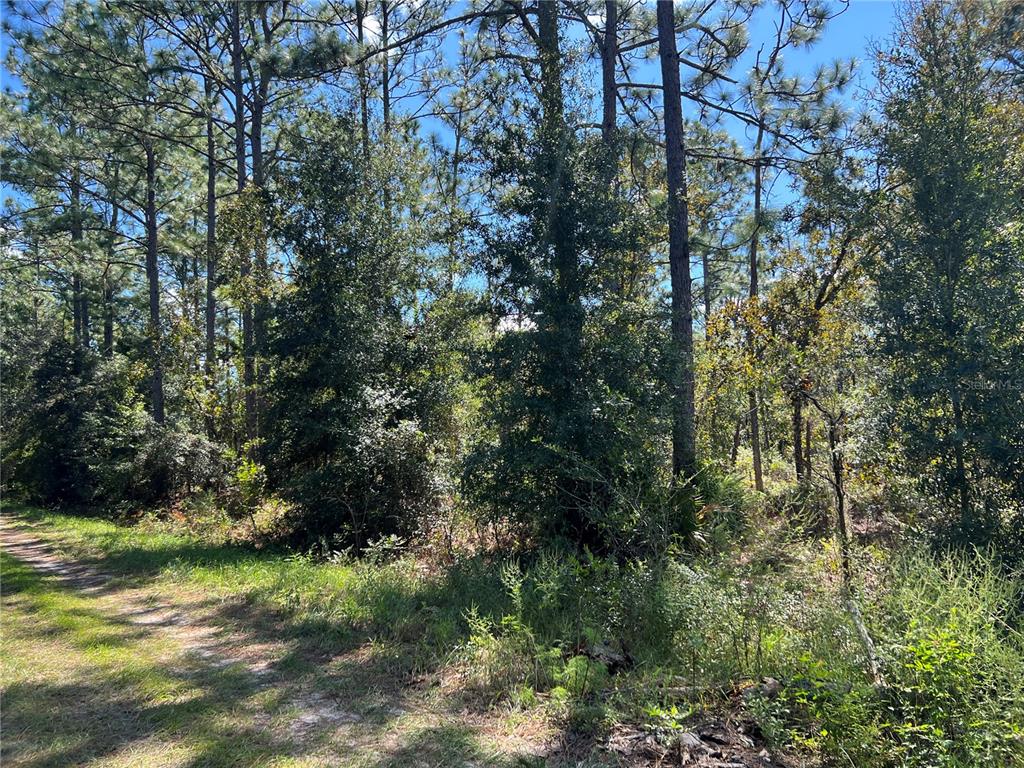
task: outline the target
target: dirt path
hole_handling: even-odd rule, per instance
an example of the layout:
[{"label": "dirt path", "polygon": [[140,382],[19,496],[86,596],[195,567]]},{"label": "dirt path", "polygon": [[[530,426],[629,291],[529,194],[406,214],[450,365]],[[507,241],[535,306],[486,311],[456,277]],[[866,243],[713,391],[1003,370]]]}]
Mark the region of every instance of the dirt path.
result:
[{"label": "dirt path", "polygon": [[545,723],[514,711],[468,706],[446,689],[403,677],[400,660],[389,663],[389,654],[402,652],[359,640],[342,652],[318,647],[308,634],[256,604],[216,599],[167,584],[114,575],[62,555],[46,542],[54,533],[8,515],[0,516],[1,551],[31,569],[27,575],[4,573],[2,671],[4,729],[0,763],[17,768],[81,765],[92,768],[244,766],[390,768],[569,766],[688,766],[704,768],[770,768],[777,763],[735,723],[719,720],[700,723],[669,748],[637,728],[620,728],[602,749],[588,742],[558,741]]},{"label": "dirt path", "polygon": [[[58,555],[30,523],[5,515],[0,520],[2,551],[42,575],[46,601],[4,587],[5,659],[3,678],[5,701],[3,765],[41,767],[47,765],[127,766],[132,765],[470,766],[544,764],[545,743],[535,728],[525,730],[498,718],[445,709],[426,691],[415,689],[374,666],[361,646],[341,655],[321,654],[288,636],[273,618],[250,606],[224,603],[128,581]],[[155,696],[111,690],[121,683],[97,683],[91,662],[97,650],[116,645],[122,651],[98,667],[117,682],[131,674],[142,676],[138,689],[158,689]],[[46,707],[68,726],[47,735]],[[87,627],[100,641],[82,637],[77,625],[86,614],[97,625]],[[74,743],[48,757],[51,743]],[[40,615],[50,617],[54,627],[39,624]],[[91,698],[79,696],[81,690],[95,691]],[[47,661],[59,656],[63,666]]]}]

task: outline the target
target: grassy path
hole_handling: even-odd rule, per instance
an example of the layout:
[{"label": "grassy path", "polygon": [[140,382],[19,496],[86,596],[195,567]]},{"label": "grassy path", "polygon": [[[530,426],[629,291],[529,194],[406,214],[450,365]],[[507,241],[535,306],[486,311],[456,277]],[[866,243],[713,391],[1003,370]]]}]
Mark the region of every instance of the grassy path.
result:
[{"label": "grassy path", "polygon": [[87,565],[69,558],[59,534],[48,526],[6,516],[2,525],[2,644],[3,734],[1,760],[4,766],[362,766],[504,766],[545,764],[543,731],[492,714],[475,714],[426,685],[417,685],[370,642],[354,642],[326,648],[321,635],[297,632],[264,606],[210,592],[191,579],[143,578],[124,565],[132,556]]}]

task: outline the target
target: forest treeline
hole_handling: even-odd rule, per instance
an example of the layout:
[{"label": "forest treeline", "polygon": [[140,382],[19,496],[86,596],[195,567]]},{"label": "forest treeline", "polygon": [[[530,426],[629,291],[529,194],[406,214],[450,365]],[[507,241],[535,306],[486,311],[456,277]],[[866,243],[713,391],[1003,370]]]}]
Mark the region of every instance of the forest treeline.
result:
[{"label": "forest treeline", "polygon": [[716,535],[741,531],[750,496],[847,536],[848,515],[937,533],[944,540],[1019,551],[1024,491],[1024,56],[1024,5],[973,1],[909,4],[856,83],[855,62],[796,68],[828,25],[842,24],[843,7],[810,0],[671,2],[370,1],[19,1],[4,8],[8,48],[3,145],[3,480],[5,489],[44,503],[125,510],[204,498],[285,541],[359,550],[387,536],[413,542],[422,532],[469,522],[508,546],[552,544],[630,557],[706,545]]}]

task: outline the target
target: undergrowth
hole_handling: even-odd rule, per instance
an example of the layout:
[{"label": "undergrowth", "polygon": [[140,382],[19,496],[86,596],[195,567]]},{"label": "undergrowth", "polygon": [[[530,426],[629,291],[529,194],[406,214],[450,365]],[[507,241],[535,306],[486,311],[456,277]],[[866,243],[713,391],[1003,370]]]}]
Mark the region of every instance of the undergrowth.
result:
[{"label": "undergrowth", "polygon": [[483,705],[546,711],[571,730],[599,736],[623,721],[670,739],[697,713],[725,709],[755,724],[771,748],[829,764],[873,768],[981,768],[1024,765],[1024,640],[1021,635],[1021,584],[982,554],[940,557],[914,548],[892,557],[865,548],[858,552],[858,599],[882,663],[884,682],[878,687],[868,674],[865,651],[840,599],[838,557],[831,541],[773,535],[723,555],[621,562],[592,555],[549,551],[518,559],[480,555],[440,568],[412,555],[324,560],[245,548],[144,523],[133,526],[24,509],[20,512],[43,523],[58,546],[76,557],[92,557],[109,572],[188,587],[226,598],[246,600],[279,612],[293,632],[318,635],[325,648],[363,641],[398,649],[404,673],[433,675]]}]

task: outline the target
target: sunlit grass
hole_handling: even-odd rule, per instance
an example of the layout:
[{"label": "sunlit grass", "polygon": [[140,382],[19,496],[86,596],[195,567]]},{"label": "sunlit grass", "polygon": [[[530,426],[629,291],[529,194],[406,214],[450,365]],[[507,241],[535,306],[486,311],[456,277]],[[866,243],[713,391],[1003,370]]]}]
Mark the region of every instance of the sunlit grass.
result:
[{"label": "sunlit grass", "polygon": [[[378,767],[408,765],[406,746],[417,742],[420,751],[437,757],[436,766],[461,766],[480,755],[494,754],[484,764],[505,765],[504,746],[487,747],[492,737],[468,725],[436,727],[437,715],[417,713],[399,688],[389,688],[414,665],[404,650],[396,656],[382,650],[400,647],[393,641],[376,640],[366,633],[378,626],[384,635],[398,605],[410,611],[416,603],[381,595],[380,603],[366,604],[379,576],[357,565],[317,565],[308,561],[230,547],[209,547],[190,538],[27,509],[17,512],[36,523],[35,533],[66,557],[87,560],[104,573],[115,576],[111,590],[80,591],[45,577],[4,552],[2,563],[3,597],[2,683],[4,699],[3,765],[20,766],[315,766],[330,765]],[[184,610],[223,603],[226,609],[211,619],[219,629],[246,628],[262,640],[284,642],[287,652],[275,665],[275,684],[263,687],[243,664],[208,665],[176,641],[122,615],[124,589],[139,595],[159,595]],[[340,730],[327,724],[310,732],[293,727],[311,691],[332,697],[354,713],[353,722]],[[395,594],[414,595],[424,584],[399,565],[387,580]],[[326,665],[314,659],[325,650],[345,654]]]},{"label": "sunlit grass", "polygon": [[[526,560],[470,558],[444,569],[426,569],[410,555],[389,561],[318,562],[304,557],[209,543],[185,534],[24,509],[40,534],[70,557],[90,561],[124,587],[214,605],[220,625],[262,635],[287,646],[275,669],[288,684],[331,695],[359,718],[340,741],[322,745],[328,751],[353,740],[361,745],[347,765],[400,766],[421,752],[439,765],[501,765],[502,735],[531,720],[596,737],[622,722],[655,729],[697,713],[735,708],[736,700],[719,693],[772,677],[783,682],[776,699],[743,698],[743,717],[753,718],[774,749],[789,749],[802,760],[854,754],[865,768],[895,764],[916,749],[926,761],[946,751],[966,768],[1024,760],[1022,717],[1024,651],[1020,637],[1018,589],[983,556],[938,561],[929,553],[886,555],[862,551],[862,608],[894,686],[882,693],[874,687],[840,593],[836,549],[829,539],[791,542],[780,561],[776,543],[746,549],[747,558],[713,557],[629,563],[562,552],[541,552]],[[296,749],[248,737],[236,752],[230,746],[258,710],[270,716],[262,730],[287,734],[299,712],[292,690],[257,690],[232,666],[188,678],[168,673],[171,650],[144,641],[99,603],[48,586],[20,565],[5,568],[5,592],[15,611],[31,612],[81,660],[81,674],[141,706],[150,729],[138,738],[150,749],[165,732],[206,756],[194,765],[238,765],[238,755],[255,755],[253,765],[274,765]],[[587,654],[588,646],[607,641],[629,654],[626,666],[609,672]],[[468,706],[477,714],[491,706],[501,721],[482,734],[458,719]],[[42,715],[29,730],[41,727],[56,705],[43,691],[30,707]],[[72,727],[56,731],[54,741],[71,750],[80,731]],[[427,717],[408,705],[409,697],[439,714]],[[11,669],[30,669],[14,656]]]}]

